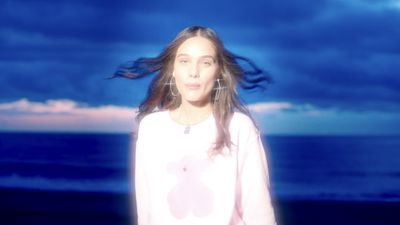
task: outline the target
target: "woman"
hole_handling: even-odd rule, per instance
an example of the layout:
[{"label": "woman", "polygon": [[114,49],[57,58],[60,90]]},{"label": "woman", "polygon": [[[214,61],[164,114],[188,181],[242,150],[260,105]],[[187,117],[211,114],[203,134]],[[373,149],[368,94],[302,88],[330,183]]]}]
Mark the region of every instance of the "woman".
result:
[{"label": "woman", "polygon": [[[270,196],[266,157],[260,138],[260,135],[247,110],[238,99],[235,85],[240,84],[245,88],[253,88],[266,78],[259,75],[260,71],[246,73],[239,65],[235,59],[245,59],[235,56],[226,50],[214,31],[204,27],[195,26],[184,29],[157,58],[141,58],[135,61],[133,65],[120,68],[115,75],[131,78],[139,78],[157,72],[159,72],[152,82],[145,100],[140,106],[137,118],[140,121],[135,151],[135,189],[138,221],[138,225],[159,224],[206,224],[215,225],[244,224],[248,225],[259,224],[275,224],[275,218]],[[249,79],[249,74],[257,76]]]}]

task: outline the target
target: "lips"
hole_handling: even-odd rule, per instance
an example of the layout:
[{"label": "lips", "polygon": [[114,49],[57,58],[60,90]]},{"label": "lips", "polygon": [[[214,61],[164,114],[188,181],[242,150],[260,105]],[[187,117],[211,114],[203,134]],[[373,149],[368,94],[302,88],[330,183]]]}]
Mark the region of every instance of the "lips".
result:
[{"label": "lips", "polygon": [[185,87],[191,90],[195,90],[200,88],[200,84],[194,83],[189,83],[185,84]]}]

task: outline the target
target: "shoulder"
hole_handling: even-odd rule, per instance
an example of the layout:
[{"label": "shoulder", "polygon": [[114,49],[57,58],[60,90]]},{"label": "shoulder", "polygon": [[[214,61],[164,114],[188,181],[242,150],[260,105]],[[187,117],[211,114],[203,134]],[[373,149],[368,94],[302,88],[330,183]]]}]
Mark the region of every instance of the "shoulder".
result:
[{"label": "shoulder", "polygon": [[166,111],[157,111],[150,113],[143,117],[141,121],[150,121],[157,120],[165,116],[168,112]]},{"label": "shoulder", "polygon": [[259,132],[258,129],[252,119],[247,115],[243,113],[239,112],[234,112],[229,127],[231,134],[232,137],[241,137],[250,135],[251,136],[258,136]]},{"label": "shoulder", "polygon": [[240,127],[244,128],[245,127],[251,129],[255,129],[256,127],[252,119],[247,115],[243,113],[239,112],[234,112],[232,118],[230,122],[230,126],[233,127]]},{"label": "shoulder", "polygon": [[140,120],[139,125],[139,130],[142,130],[149,126],[158,125],[162,125],[159,123],[163,123],[166,121],[167,111],[155,111],[157,112],[153,112],[145,116]]},{"label": "shoulder", "polygon": [[165,125],[168,121],[167,120],[168,112],[166,111],[157,111],[149,114],[143,117],[139,122],[137,131],[137,135],[138,139],[142,139],[151,138],[158,132],[160,127],[165,127]]}]

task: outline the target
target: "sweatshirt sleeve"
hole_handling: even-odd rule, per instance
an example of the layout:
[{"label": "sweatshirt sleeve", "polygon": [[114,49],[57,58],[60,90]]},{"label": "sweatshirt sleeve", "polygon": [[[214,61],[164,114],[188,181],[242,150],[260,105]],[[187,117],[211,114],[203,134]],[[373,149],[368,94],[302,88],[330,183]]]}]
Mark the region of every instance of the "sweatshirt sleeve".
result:
[{"label": "sweatshirt sleeve", "polygon": [[149,200],[148,196],[149,196],[146,179],[145,169],[146,163],[147,158],[145,154],[146,136],[146,130],[143,122],[139,125],[138,136],[136,143],[134,160],[135,164],[135,174],[134,178],[135,184],[135,194],[137,213],[137,219],[138,225],[146,225],[150,222],[148,221],[149,215]]},{"label": "sweatshirt sleeve", "polygon": [[252,126],[242,126],[240,131],[239,156],[239,171],[240,203],[239,203],[242,213],[242,218],[246,225],[275,225],[276,222],[269,189],[269,180],[267,160],[263,145],[261,141],[259,133],[255,127],[251,125]]}]

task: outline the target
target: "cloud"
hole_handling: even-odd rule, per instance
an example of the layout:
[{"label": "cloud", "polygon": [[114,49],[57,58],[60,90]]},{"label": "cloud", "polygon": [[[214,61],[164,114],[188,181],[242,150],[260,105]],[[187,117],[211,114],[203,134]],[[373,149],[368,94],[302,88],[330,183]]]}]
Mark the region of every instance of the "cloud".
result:
[{"label": "cloud", "polygon": [[[355,112],[372,109],[383,112],[388,110],[399,111],[400,94],[397,90],[400,84],[400,78],[396,73],[400,68],[398,61],[400,49],[400,31],[397,27],[400,21],[399,1],[391,0],[376,1],[368,0],[309,1],[297,0],[284,4],[273,1],[248,1],[243,4],[233,4],[229,1],[173,2],[155,1],[125,1],[111,2],[103,0],[97,2],[72,0],[51,1],[47,0],[30,2],[17,1],[1,1],[0,6],[0,66],[2,88],[1,102],[17,101],[22,98],[28,98],[33,101],[43,102],[49,99],[70,99],[76,102],[85,102],[92,107],[106,105],[137,106],[144,97],[150,80],[127,81],[123,80],[103,81],[104,77],[111,75],[120,63],[142,56],[155,56],[173,39],[176,33],[186,26],[198,24],[215,28],[224,41],[227,47],[236,53],[253,59],[259,66],[272,74],[275,82],[266,94],[249,95],[245,93],[244,97],[249,103],[270,101],[275,102],[289,102],[294,105],[310,104],[319,108],[338,108]],[[225,10],[208,10],[211,7]]]},{"label": "cloud", "polygon": [[277,112],[283,110],[292,108],[293,106],[292,104],[285,102],[264,102],[262,103],[256,103],[248,105],[249,110],[253,113],[261,114],[265,114]]},{"label": "cloud", "polygon": [[47,100],[46,103],[35,102],[31,102],[26,99],[22,99],[14,102],[6,103],[0,105],[0,110],[3,111],[7,112],[8,111],[12,111],[18,113],[32,113],[36,114],[45,113],[73,113],[78,107],[77,103],[73,101],[69,100]]},{"label": "cloud", "polygon": [[[81,104],[70,99],[48,100],[44,102],[37,102],[26,99],[21,99],[16,101],[8,102],[0,104],[0,121],[2,125],[0,129],[5,130],[21,130],[52,131],[98,132],[126,132],[133,131],[136,126],[134,119],[138,108],[111,105],[107,105],[95,107],[88,106],[87,104]],[[265,102],[248,105],[251,112],[258,115],[266,115],[272,113],[278,113],[282,110],[293,108],[292,104],[285,102]]]},{"label": "cloud", "polygon": [[335,108],[320,108],[310,104],[300,105],[292,104],[292,108],[276,111],[273,113],[268,112],[260,113],[252,113],[261,130],[265,134],[272,135],[277,134],[282,135],[399,135],[400,118],[398,112],[358,111],[348,111]]},{"label": "cloud", "polygon": [[63,131],[86,132],[129,132],[134,130],[136,125],[134,120],[137,109],[128,107],[122,107],[110,105],[95,107],[90,107],[83,104],[79,104],[71,100],[48,100],[43,103],[30,101],[26,99],[22,99],[12,102],[0,104],[0,121],[2,125],[0,129],[5,130],[17,130],[48,131]]},{"label": "cloud", "polygon": [[[134,119],[138,108],[109,105],[94,107],[79,103],[69,99],[59,100],[49,100],[45,102],[37,102],[24,99],[0,104],[0,130],[7,131],[46,131],[51,132],[55,131],[62,132],[112,132],[127,133],[133,131],[138,127]],[[257,122],[262,132],[268,134],[364,134],[387,135],[399,134],[400,118],[397,113],[389,112],[363,111],[365,112],[344,111],[333,108],[322,108],[309,104],[299,105],[287,102],[260,102],[248,105],[250,111]]]},{"label": "cloud", "polygon": [[323,107],[338,107],[353,110],[361,110],[370,109],[372,105],[377,110],[399,110],[398,104],[400,96],[397,90],[400,83],[400,79],[395,74],[400,68],[396,62],[399,54],[400,31],[395,24],[400,22],[400,14],[398,10],[394,10],[388,6],[376,7],[375,1],[334,1],[337,2],[322,10],[310,20],[295,21],[296,24],[273,27],[267,31],[261,32],[261,36],[265,33],[265,44],[269,43],[271,47],[264,47],[268,53],[269,64],[277,84],[270,91],[271,96],[283,101],[287,100],[301,104],[307,102]]}]

